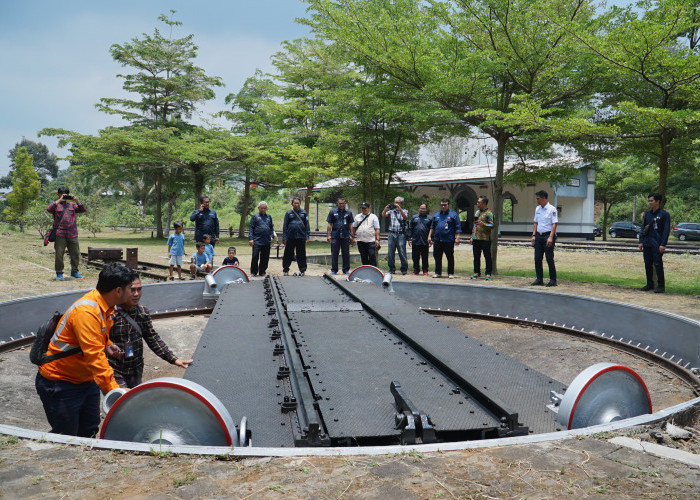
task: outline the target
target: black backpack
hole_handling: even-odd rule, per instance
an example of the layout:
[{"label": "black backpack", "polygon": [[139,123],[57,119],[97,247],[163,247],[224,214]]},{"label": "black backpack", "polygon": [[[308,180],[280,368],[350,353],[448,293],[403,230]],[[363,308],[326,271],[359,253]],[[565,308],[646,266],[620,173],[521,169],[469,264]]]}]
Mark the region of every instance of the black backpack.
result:
[{"label": "black backpack", "polygon": [[81,348],[77,346],[73,346],[64,351],[51,355],[46,354],[52,337],[58,325],[63,313],[56,311],[51,318],[42,325],[37,332],[29,354],[30,360],[33,364],[40,365],[59,359],[64,358],[82,352]]}]

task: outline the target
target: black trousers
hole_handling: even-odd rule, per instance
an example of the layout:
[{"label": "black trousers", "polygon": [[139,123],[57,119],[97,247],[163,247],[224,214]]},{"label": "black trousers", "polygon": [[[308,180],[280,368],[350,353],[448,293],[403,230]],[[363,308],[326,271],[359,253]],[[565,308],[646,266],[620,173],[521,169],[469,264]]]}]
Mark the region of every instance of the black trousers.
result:
[{"label": "black trousers", "polygon": [[342,269],[343,273],[348,273],[350,265],[350,256],[349,251],[350,243],[349,238],[331,238],[331,271],[338,273],[338,257],[340,252],[342,252]]},{"label": "black trousers", "polygon": [[304,273],[307,269],[306,252],[306,240],[297,238],[295,239],[287,239],[283,255],[283,259],[282,263],[284,272],[289,272],[291,264],[294,259],[295,254],[298,267],[300,272]]},{"label": "black trousers", "polygon": [[549,237],[550,233],[548,232],[541,235],[537,233],[535,237],[534,254],[536,276],[538,280],[543,281],[543,256],[545,257],[548,265],[549,279],[556,281],[556,269],[554,259],[554,251],[556,236],[551,246],[547,246],[547,241]]},{"label": "black trousers", "polygon": [[658,288],[665,288],[665,280],[663,264],[663,256],[660,252],[658,246],[645,246],[643,248],[643,255],[646,275],[647,285],[654,287],[653,278],[653,270],[654,266],[656,269],[658,284]]},{"label": "black trousers", "polygon": [[485,267],[485,275],[492,275],[492,267],[491,244],[491,240],[481,240],[473,239],[474,274],[480,274],[481,264],[481,254],[484,253]]},{"label": "black trousers", "polygon": [[416,272],[420,271],[420,264],[422,260],[422,271],[427,272],[429,268],[428,260],[429,254],[429,245],[420,245],[412,244],[412,252],[413,268]]},{"label": "black trousers", "polygon": [[376,245],[374,241],[370,243],[368,242],[357,241],[358,249],[361,257],[361,261],[363,265],[369,265],[377,267],[376,249]]},{"label": "black trousers", "polygon": [[447,269],[448,275],[454,275],[454,241],[450,242],[445,242],[435,241],[433,247],[433,254],[435,262],[435,274],[442,275],[442,257],[444,253],[447,260]]},{"label": "black trousers", "polygon": [[261,245],[254,244],[251,262],[251,274],[254,276],[259,274],[261,276],[265,275],[268,266],[271,244]]}]

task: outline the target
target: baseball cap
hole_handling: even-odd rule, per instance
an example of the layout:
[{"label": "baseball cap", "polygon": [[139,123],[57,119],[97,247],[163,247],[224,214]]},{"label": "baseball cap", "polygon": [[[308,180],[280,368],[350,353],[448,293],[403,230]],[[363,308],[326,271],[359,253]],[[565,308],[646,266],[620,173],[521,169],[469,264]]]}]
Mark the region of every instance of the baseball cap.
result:
[{"label": "baseball cap", "polygon": [[367,202],[362,202],[361,204],[361,208],[369,208],[370,206],[371,205]]}]

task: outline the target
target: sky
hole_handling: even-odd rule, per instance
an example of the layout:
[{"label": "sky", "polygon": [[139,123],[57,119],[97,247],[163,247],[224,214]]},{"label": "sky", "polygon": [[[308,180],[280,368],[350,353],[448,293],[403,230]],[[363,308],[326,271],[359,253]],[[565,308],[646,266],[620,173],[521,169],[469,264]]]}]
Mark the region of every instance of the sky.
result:
[{"label": "sky", "polygon": [[[167,26],[158,20],[158,15],[176,10],[175,19],[184,23],[172,34],[178,38],[194,33],[194,42],[199,48],[196,64],[204,69],[207,75],[221,77],[226,86],[215,88],[216,99],[199,107],[202,117],[227,108],[223,100],[230,93],[236,93],[257,68],[271,73],[270,56],[279,51],[282,42],[310,35],[309,28],[295,22],[295,18],[305,17],[306,5],[297,0],[55,0],[0,0],[0,177],[9,172],[9,152],[23,137],[45,144],[57,157],[67,156],[67,150],[58,148],[55,138],[45,136],[38,139],[37,132],[44,128],[61,128],[92,135],[102,128],[127,124],[119,118],[98,111],[95,107],[101,97],[123,97],[127,95],[122,89],[123,80],[115,75],[131,71],[114,62],[109,52],[111,44],[123,44],[144,33],[152,34],[156,27],[165,35]],[[62,161],[61,169],[68,165]]]}]

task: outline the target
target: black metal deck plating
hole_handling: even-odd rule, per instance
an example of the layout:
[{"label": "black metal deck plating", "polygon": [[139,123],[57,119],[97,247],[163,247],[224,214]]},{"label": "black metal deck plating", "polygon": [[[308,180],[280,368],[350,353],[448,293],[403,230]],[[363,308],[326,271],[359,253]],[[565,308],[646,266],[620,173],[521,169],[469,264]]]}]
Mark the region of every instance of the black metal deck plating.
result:
[{"label": "black metal deck plating", "polygon": [[[236,422],[246,415],[254,446],[335,445],[380,445],[400,442],[405,431],[397,426],[397,406],[389,385],[395,380],[416,408],[430,417],[439,441],[491,438],[518,432],[554,432],[556,415],[547,409],[550,389],[563,394],[565,386],[502,354],[438,320],[386,290],[369,283],[337,282],[328,278],[304,277],[280,277],[270,280],[228,285],[222,292],[195,353],[195,362],[187,371],[185,377],[206,387],[222,401]],[[322,423],[320,435],[308,436],[309,421]]]}]

